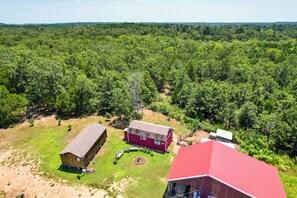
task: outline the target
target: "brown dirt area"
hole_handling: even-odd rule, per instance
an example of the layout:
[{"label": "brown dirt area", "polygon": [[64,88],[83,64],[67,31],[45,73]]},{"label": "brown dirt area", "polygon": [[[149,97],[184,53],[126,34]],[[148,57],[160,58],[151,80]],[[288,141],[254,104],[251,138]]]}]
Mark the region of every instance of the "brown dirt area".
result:
[{"label": "brown dirt area", "polygon": [[187,141],[191,141],[194,143],[192,144],[200,143],[202,138],[207,138],[208,140],[209,136],[209,132],[208,134],[207,132],[200,129],[196,131],[191,137],[187,137],[186,139]]},{"label": "brown dirt area", "polygon": [[[82,185],[70,185],[65,181],[59,181],[40,176],[37,170],[39,169],[35,167],[39,162],[28,161],[22,152],[21,148],[15,148],[18,150],[12,150],[11,143],[18,139],[19,133],[25,136],[24,132],[29,126],[28,120],[22,123],[17,125],[13,128],[5,129],[0,129],[1,138],[0,145],[0,197],[15,197],[20,194],[24,193],[25,197],[92,197],[109,197],[106,191],[89,187]],[[102,117],[93,115],[86,118],[78,118],[70,119],[66,121],[62,120],[61,126],[73,125],[71,133],[71,136],[76,136],[79,131],[90,121],[97,122],[100,120],[104,121]],[[54,115],[46,117],[41,117],[35,120],[32,130],[36,129],[33,127],[39,126],[43,127],[56,126],[58,123]],[[74,137],[65,137],[70,140]],[[80,125],[75,124],[79,121]]]},{"label": "brown dirt area", "polygon": [[107,192],[97,189],[91,188],[84,186],[80,186],[74,185],[70,186],[66,184],[41,177],[37,175],[33,175],[31,172],[32,167],[30,163],[26,164],[22,163],[14,163],[14,165],[10,165],[10,163],[4,163],[8,158],[12,158],[11,154],[12,155],[15,151],[8,150],[0,153],[0,191],[3,191],[6,195],[6,197],[14,197],[23,193],[24,193],[25,197],[62,197],[108,197]]}]

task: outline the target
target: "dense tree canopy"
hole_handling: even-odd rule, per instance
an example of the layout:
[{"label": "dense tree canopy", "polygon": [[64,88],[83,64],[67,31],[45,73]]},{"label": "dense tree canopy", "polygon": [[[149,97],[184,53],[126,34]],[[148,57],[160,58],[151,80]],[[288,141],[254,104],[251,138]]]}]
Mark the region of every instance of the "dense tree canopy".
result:
[{"label": "dense tree canopy", "polygon": [[0,127],[5,127],[21,118],[27,108],[46,108],[66,116],[87,114],[97,112],[101,114],[129,115],[141,105],[148,105],[158,99],[158,93],[169,87],[171,95],[171,103],[185,110],[186,115],[193,119],[207,120],[210,122],[224,124],[226,128],[243,129],[249,131],[256,130],[269,138],[270,148],[296,156],[297,152],[297,102],[297,24],[248,24],[206,25],[192,24],[188,25],[178,24],[123,24],[74,24],[14,26],[0,25],[0,94]]}]

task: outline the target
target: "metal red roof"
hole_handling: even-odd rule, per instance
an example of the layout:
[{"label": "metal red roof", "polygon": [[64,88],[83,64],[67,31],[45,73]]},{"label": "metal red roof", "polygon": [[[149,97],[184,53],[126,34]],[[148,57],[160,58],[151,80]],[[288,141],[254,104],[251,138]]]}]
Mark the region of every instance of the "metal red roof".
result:
[{"label": "metal red roof", "polygon": [[186,147],[180,149],[168,175],[167,181],[172,181],[195,178],[207,176],[211,177],[243,193],[252,197],[286,198],[285,192],[278,174],[278,170],[274,167],[240,152],[226,146],[215,141],[210,141],[208,142],[202,143]]}]

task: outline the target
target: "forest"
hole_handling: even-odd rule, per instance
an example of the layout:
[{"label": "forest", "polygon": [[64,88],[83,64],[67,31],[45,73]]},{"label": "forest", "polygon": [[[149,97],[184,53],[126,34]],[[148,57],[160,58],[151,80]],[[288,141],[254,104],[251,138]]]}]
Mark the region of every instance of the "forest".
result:
[{"label": "forest", "polygon": [[[30,112],[37,111],[50,111],[66,117],[89,115],[95,113],[102,115],[125,115],[132,118],[138,117],[136,110],[141,106],[148,107],[182,121],[192,128],[218,125],[223,128],[238,131],[236,141],[241,144],[243,151],[269,163],[282,166],[282,159],[274,158],[273,154],[290,156],[293,160],[297,154],[297,24],[234,24],[218,25],[196,24],[143,24],[123,23],[121,24],[63,24],[41,25],[0,25],[0,128],[8,128],[25,119],[35,119]],[[159,95],[166,91],[170,97],[169,101],[163,102]]]}]

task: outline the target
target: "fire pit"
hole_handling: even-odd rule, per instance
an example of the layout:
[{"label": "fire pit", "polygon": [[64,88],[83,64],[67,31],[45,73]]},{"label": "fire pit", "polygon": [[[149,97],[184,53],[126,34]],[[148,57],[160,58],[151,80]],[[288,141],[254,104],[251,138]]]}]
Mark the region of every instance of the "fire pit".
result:
[{"label": "fire pit", "polygon": [[136,165],[142,165],[146,163],[147,161],[144,157],[138,156],[133,159],[133,163]]}]

